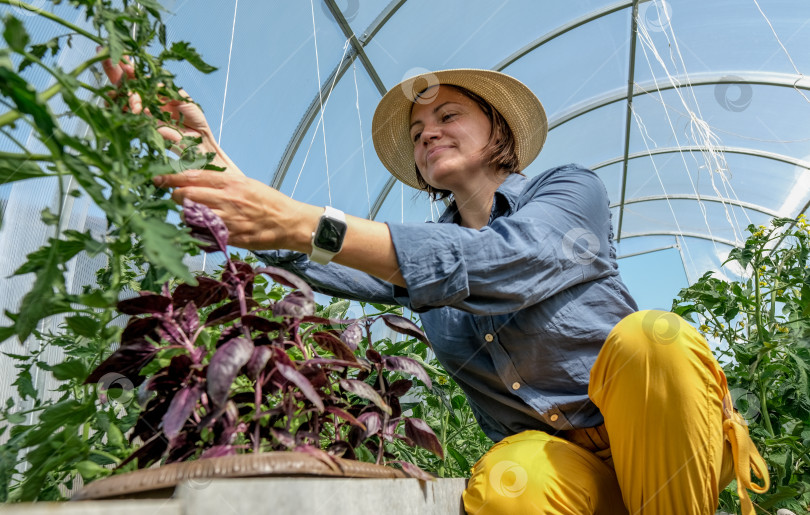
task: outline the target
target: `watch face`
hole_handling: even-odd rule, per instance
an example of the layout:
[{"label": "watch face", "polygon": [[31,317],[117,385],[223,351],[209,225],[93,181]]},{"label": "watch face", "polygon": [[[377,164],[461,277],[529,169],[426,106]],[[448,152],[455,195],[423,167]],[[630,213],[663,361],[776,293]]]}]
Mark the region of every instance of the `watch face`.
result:
[{"label": "watch face", "polygon": [[328,252],[337,252],[341,249],[343,240],[347,229],[346,223],[341,221],[326,217],[321,217],[314,239],[314,245]]}]

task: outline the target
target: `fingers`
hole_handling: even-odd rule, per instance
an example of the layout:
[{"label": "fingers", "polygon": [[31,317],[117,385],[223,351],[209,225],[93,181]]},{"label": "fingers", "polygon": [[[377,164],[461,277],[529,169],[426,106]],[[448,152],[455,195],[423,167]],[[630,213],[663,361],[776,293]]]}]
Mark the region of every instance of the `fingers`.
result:
[{"label": "fingers", "polygon": [[185,188],[189,187],[221,189],[225,187],[232,178],[232,174],[200,170],[187,170],[177,174],[157,176],[153,178],[153,183],[157,186],[163,188]]}]

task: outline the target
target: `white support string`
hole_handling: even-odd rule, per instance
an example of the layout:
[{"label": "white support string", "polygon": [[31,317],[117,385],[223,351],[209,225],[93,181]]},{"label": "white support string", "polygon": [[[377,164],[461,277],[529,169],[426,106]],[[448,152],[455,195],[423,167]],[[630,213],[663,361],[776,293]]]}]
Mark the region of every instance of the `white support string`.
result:
[{"label": "white support string", "polygon": [[362,154],[364,175],[367,199],[368,207],[368,213],[371,214],[371,208],[369,186],[365,156],[364,139],[362,128],[362,120],[359,103],[359,91],[357,82],[356,65],[356,59],[353,64],[353,69],[354,81],[356,96],[356,108],[358,116],[358,120]]},{"label": "white support string", "polygon": [[[321,105],[319,120],[316,126],[309,144],[302,164],[297,177],[290,197],[294,198],[295,193],[307,161],[311,149],[318,132],[318,128],[324,123],[323,117],[324,117],[325,110],[331,98],[331,94],[335,85],[337,77],[337,74],[335,74],[327,96],[327,102]],[[348,38],[344,44],[343,54],[340,61],[341,63],[345,57],[350,41]],[[319,97],[320,95],[320,82],[319,84]]]},{"label": "white support string", "polygon": [[765,20],[779,45],[781,47],[792,66],[795,72],[799,76],[794,84],[794,89],[810,104],[810,99],[800,90],[795,86],[805,77],[799,70],[774,28],[771,22],[760,6],[757,0],[753,0],[760,13]]},{"label": "white support string", "polygon": [[[316,34],[317,32],[314,11],[314,1],[310,0],[313,31],[313,35],[315,51],[317,78],[317,83],[319,86],[319,98],[321,114],[321,119],[322,121],[324,107],[322,95],[320,87],[321,81],[319,65],[317,38]],[[328,164],[326,137],[326,131],[325,124],[321,124],[321,128],[323,137],[324,149],[324,154],[326,173],[327,184],[329,203],[330,207],[332,205],[331,188]]]},{"label": "white support string", "polygon": [[[641,48],[654,79],[658,82],[647,50],[649,49],[655,59],[661,67],[672,85],[677,86],[673,90],[686,110],[690,119],[689,132],[684,135],[706,150],[700,152],[704,162],[702,166],[698,163],[694,153],[689,153],[698,165],[698,169],[705,168],[709,173],[713,189],[719,198],[729,198],[729,188],[732,192],[732,197],[736,196],[726,174],[728,168],[717,137],[703,118],[693,88],[681,86],[660,55],[644,23],[638,23],[638,35]],[[664,31],[670,51],[670,59],[676,71],[680,68],[684,76],[689,80],[684,60],[679,48],[671,22]],[[735,235],[735,239],[741,239],[742,231],[736,217],[736,213],[724,202],[723,204],[727,220]],[[662,93],[658,87],[658,95],[677,146],[681,145]],[[715,251],[719,253],[714,239],[704,203],[697,200],[708,232],[712,239]],[[681,150],[680,155],[691,186],[699,200],[700,196],[684,154]],[[721,179],[726,194],[721,193],[715,181],[716,176]],[[691,102],[693,109],[682,93],[682,89],[691,94]],[[638,125],[643,126],[637,112],[632,111]],[[692,261],[691,254],[684,238],[684,248]],[[653,1],[660,14],[662,8],[657,0]],[[676,226],[681,234],[680,223],[675,219]],[[655,163],[651,155],[649,156],[655,168]],[[649,154],[649,145],[645,138]],[[672,209],[673,219],[675,214]],[[677,55],[678,61],[674,60]],[[747,213],[743,210],[746,217]]]},{"label": "white support string", "polygon": [[400,181],[401,197],[401,223],[404,223],[404,185],[405,184]]},{"label": "white support string", "polygon": [[224,117],[228,86],[232,52],[235,32],[235,27],[238,4],[238,0],[235,0],[232,30],[226,73],[221,116],[218,139],[217,143],[221,146],[221,140],[224,121]]}]

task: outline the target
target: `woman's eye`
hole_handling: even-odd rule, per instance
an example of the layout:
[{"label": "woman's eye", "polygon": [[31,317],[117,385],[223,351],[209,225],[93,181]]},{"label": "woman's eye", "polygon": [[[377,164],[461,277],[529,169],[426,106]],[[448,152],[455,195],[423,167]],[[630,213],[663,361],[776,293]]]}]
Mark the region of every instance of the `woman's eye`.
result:
[{"label": "woman's eye", "polygon": [[456,113],[447,113],[443,115],[442,116],[442,121],[447,121],[456,115],[454,114]]},{"label": "woman's eye", "polygon": [[417,142],[421,136],[421,132],[418,132],[414,134],[413,138],[413,142]]}]

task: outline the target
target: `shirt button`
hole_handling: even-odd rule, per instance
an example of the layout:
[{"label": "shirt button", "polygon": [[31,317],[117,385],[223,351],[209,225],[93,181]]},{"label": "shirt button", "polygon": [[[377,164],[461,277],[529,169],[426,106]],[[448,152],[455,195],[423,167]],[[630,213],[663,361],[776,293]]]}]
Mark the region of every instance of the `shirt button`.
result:
[{"label": "shirt button", "polygon": [[514,390],[518,390],[520,387],[521,386],[519,382],[514,382],[512,385],[512,389]]},{"label": "shirt button", "polygon": [[494,336],[493,335],[488,333],[488,334],[484,335],[486,336],[484,337],[487,342],[491,342],[494,340]]},{"label": "shirt button", "polygon": [[557,414],[553,414],[550,416],[550,420],[553,422],[556,422],[558,420],[559,416]]}]

